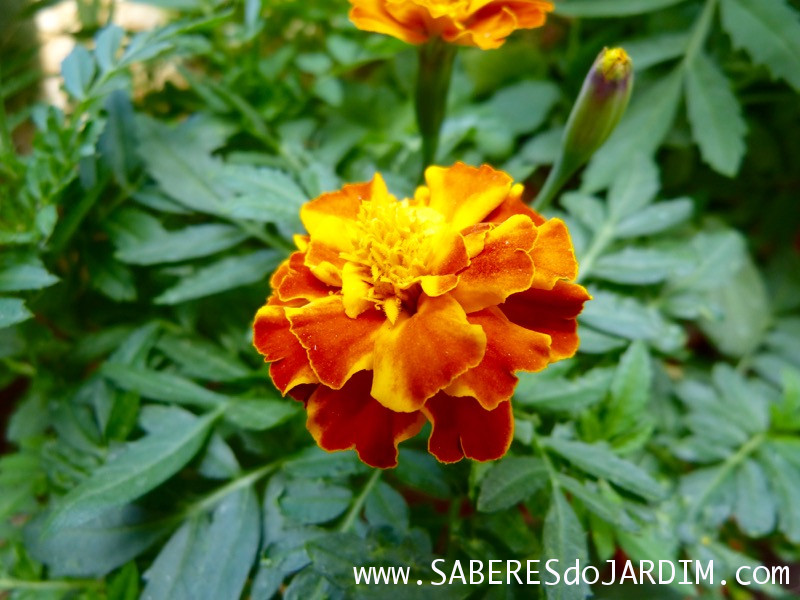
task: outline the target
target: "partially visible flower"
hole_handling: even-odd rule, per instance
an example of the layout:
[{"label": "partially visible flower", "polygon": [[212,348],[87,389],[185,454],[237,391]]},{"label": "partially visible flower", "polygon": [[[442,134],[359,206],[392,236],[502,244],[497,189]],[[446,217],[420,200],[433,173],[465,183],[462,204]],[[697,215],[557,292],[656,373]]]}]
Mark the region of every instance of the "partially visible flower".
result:
[{"label": "partially visible flower", "polygon": [[387,34],[413,44],[422,44],[433,38],[441,38],[446,42],[486,49],[499,48],[514,30],[541,27],[545,22],[547,13],[553,10],[553,4],[546,0],[349,0],[353,6],[350,12],[350,19],[359,29]]},{"label": "partially visible flower", "polygon": [[383,468],[397,465],[397,444],[417,434],[427,420],[433,424],[428,449],[442,462],[456,462],[465,457],[483,461],[501,457],[510,446],[514,426],[510,400],[517,382],[515,371],[539,371],[554,361],[573,356],[578,346],[576,318],[589,296],[583,287],[571,282],[578,273],[568,229],[560,219],[546,220],[521,203],[522,185],[513,185],[509,175],[486,166],[475,168],[459,163],[449,168],[431,167],[426,170],[426,182],[412,198],[400,201],[390,194],[379,174],[369,183],[350,185],[317,198],[302,207],[300,215],[309,235],[295,237],[298,248],[277,270],[271,279],[272,295],[255,316],[254,344],[271,364],[270,375],[281,392],[305,403],[308,428],[319,445],[329,451],[355,448],[364,463]]}]

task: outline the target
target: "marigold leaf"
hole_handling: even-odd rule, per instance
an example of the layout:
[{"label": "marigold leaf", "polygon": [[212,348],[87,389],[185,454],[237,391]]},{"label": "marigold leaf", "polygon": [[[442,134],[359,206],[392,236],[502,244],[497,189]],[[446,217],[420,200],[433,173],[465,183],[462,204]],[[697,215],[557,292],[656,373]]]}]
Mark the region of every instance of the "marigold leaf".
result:
[{"label": "marigold leaf", "polygon": [[736,473],[736,501],[734,511],[734,515],[743,533],[750,537],[761,537],[773,531],[776,519],[776,510],[765,473],[758,462],[748,459],[739,468]]},{"label": "marigold leaf", "polygon": [[555,4],[557,13],[573,17],[615,17],[640,14],[656,11],[682,2],[685,0],[562,0]]},{"label": "marigold leaf", "polygon": [[169,429],[170,436],[161,432],[148,435],[127,445],[84,481],[65,495],[56,506],[44,526],[44,534],[84,523],[103,510],[118,506],[141,496],[165,481],[184,466],[199,450],[217,418],[218,413],[210,413],[198,418],[177,407],[171,407],[162,412],[161,425]]},{"label": "marigold leaf", "polygon": [[662,497],[664,491],[659,483],[645,471],[636,465],[619,457],[603,443],[588,444],[580,442],[551,437],[546,439],[546,446],[573,463],[577,467],[594,476],[605,480],[645,498],[655,500]]},{"label": "marigold leaf", "polygon": [[706,54],[700,53],[688,65],[686,73],[686,89],[688,113],[694,137],[700,148],[704,160],[718,172],[732,178],[738,171],[746,150],[745,136],[747,129],[738,100],[731,89],[728,79],[717,65]]},{"label": "marigold leaf", "polygon": [[547,484],[548,480],[546,470],[543,463],[540,459],[532,457],[506,457],[494,465],[481,481],[477,504],[478,510],[482,512],[495,512],[505,509],[525,500]]},{"label": "marigold leaf", "polygon": [[755,61],[767,66],[774,76],[785,79],[794,89],[800,91],[800,19],[797,12],[790,7],[784,0],[722,0],[721,5],[722,23],[736,45],[745,49]]},{"label": "marigold leaf", "polygon": [[[555,488],[553,492],[552,500],[545,518],[543,534],[543,555],[550,559],[557,559],[564,570],[570,564],[574,564],[576,560],[585,563],[588,559],[588,552],[586,542],[586,535],[576,515],[559,488]],[[565,585],[562,576],[559,584],[546,587],[548,600],[581,600],[590,595],[590,588],[582,581],[577,585]]]}]

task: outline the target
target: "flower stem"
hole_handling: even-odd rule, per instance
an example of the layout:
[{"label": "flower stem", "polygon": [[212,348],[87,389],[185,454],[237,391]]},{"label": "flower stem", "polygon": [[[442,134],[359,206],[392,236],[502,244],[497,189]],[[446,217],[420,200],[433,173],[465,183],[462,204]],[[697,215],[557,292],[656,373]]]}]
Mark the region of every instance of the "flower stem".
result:
[{"label": "flower stem", "polygon": [[559,158],[551,170],[543,186],[537,195],[532,206],[536,211],[541,212],[548,208],[555,197],[577,168],[565,168],[563,158]]},{"label": "flower stem", "polygon": [[383,472],[379,469],[374,469],[366,483],[338,528],[339,532],[346,532],[352,527],[358,515],[361,511],[368,496]]},{"label": "flower stem", "polygon": [[435,162],[441,128],[446,112],[446,107],[456,49],[453,45],[435,39],[419,48],[419,64],[416,88],[416,113],[419,130],[422,137],[423,170]]}]

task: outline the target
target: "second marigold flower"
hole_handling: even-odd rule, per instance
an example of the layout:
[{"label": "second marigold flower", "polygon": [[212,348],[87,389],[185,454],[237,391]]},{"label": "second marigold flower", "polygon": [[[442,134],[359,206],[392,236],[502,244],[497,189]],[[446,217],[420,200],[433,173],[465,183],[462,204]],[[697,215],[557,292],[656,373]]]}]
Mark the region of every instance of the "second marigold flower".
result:
[{"label": "second marigold flower", "polygon": [[349,0],[353,6],[349,17],[359,29],[387,34],[413,44],[425,43],[432,38],[441,38],[446,42],[488,49],[499,48],[514,30],[541,27],[545,22],[547,13],[553,10],[553,4],[545,0]]},{"label": "second marigold flower", "polygon": [[560,219],[546,220],[521,202],[522,189],[506,174],[486,166],[475,168],[459,163],[450,168],[429,167],[425,182],[412,199],[399,200],[390,194],[379,174],[369,183],[350,185],[312,200],[300,210],[308,235],[296,237],[298,249],[278,268],[271,281],[273,294],[255,316],[254,344],[271,364],[270,374],[278,389],[305,403],[308,429],[321,447],[330,451],[355,448],[363,462],[381,468],[396,466],[398,443],[417,434],[427,420],[433,425],[428,448],[441,462],[455,462],[465,457],[482,461],[500,458],[509,448],[514,430],[510,400],[517,382],[515,371],[539,371],[554,361],[573,356],[578,346],[576,318],[589,296],[584,288],[572,282],[578,271],[568,230]]}]

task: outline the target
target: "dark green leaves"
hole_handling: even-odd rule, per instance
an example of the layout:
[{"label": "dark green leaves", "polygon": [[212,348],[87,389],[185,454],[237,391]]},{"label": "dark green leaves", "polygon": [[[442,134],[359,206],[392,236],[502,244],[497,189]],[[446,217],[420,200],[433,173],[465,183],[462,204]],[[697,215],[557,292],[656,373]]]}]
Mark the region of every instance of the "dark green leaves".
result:
[{"label": "dark green leaves", "polygon": [[737,46],[743,48],[759,63],[767,66],[774,76],[785,79],[795,90],[800,90],[800,15],[783,0],[721,0],[721,11],[723,24]]},{"label": "dark green leaves", "polygon": [[615,17],[645,13],[659,10],[679,3],[685,0],[563,0],[555,5],[558,12],[567,16],[582,17]]},{"label": "dark green leaves", "polygon": [[218,410],[198,418],[178,408],[174,407],[159,412],[158,429],[138,440],[128,444],[87,479],[64,496],[48,519],[44,529],[44,534],[68,526],[75,526],[86,522],[99,512],[123,504],[139,497],[165,481],[185,465],[198,451],[219,415]]},{"label": "dark green leaves", "polygon": [[647,472],[635,465],[618,457],[609,449],[601,443],[588,444],[551,437],[546,440],[547,447],[565,458],[582,470],[599,478],[607,480],[622,488],[649,499],[657,499],[663,496],[663,488]]},{"label": "dark green leaves", "polygon": [[185,522],[166,544],[144,577],[147,583],[142,597],[154,600],[217,600],[223,598],[239,598],[258,549],[260,537],[260,518],[257,498],[252,489],[246,488],[232,493],[223,499],[208,518],[202,517],[192,518]]},{"label": "dark green leaves", "polygon": [[729,81],[714,61],[703,53],[699,53],[687,66],[686,77],[686,88],[688,112],[694,137],[697,141],[704,159],[718,172],[731,177],[737,173],[746,149],[745,141],[746,125],[738,102],[731,89]]},{"label": "dark green leaves", "polygon": [[547,480],[545,467],[541,460],[530,457],[507,457],[493,466],[481,482],[480,492],[477,502],[477,508],[484,512],[494,512],[508,508],[526,499],[546,484]]}]

